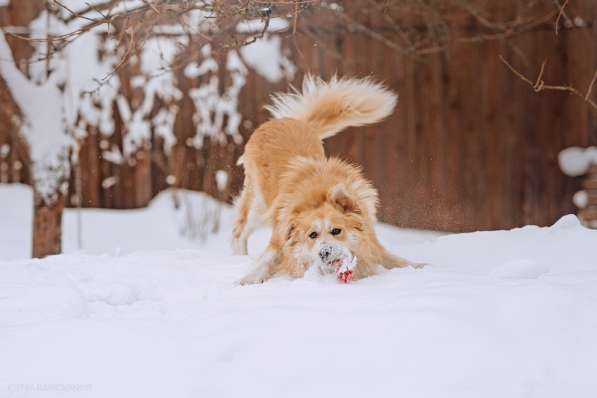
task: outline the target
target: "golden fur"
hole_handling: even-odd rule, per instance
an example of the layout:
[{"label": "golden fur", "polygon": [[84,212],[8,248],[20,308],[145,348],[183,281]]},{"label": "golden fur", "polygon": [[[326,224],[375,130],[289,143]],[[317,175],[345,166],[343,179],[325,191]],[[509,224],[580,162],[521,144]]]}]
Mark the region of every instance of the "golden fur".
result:
[{"label": "golden fur", "polygon": [[271,239],[267,249],[259,258],[255,267],[240,283],[260,283],[275,275],[302,277],[307,269],[316,261],[318,245],[325,243],[338,245],[350,251],[358,260],[354,275],[355,279],[374,274],[378,264],[387,268],[400,267],[412,264],[387,252],[378,241],[373,227],[376,221],[377,192],[363,176],[359,168],[338,159],[325,157],[322,140],[349,126],[359,126],[379,121],[392,113],[397,97],[382,86],[367,79],[332,79],[329,83],[308,76],[304,82],[302,91],[274,96],[274,104],[268,108],[275,118],[263,124],[252,134],[239,161],[245,168],[244,188],[237,204],[237,218],[233,232],[233,250],[238,254],[247,254],[247,239],[254,228],[263,223],[271,225],[273,229]]}]

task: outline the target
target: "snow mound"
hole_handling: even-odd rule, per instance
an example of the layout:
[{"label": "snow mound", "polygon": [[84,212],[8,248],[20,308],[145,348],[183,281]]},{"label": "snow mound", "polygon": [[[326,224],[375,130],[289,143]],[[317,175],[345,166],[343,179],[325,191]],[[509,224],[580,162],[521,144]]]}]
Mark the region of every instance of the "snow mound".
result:
[{"label": "snow mound", "polygon": [[[81,219],[82,251],[91,254],[100,254],[109,253],[115,255],[125,254],[146,249],[160,250],[173,249],[197,249],[208,245],[212,248],[225,251],[228,247],[227,236],[228,231],[221,229],[217,235],[212,234],[214,220],[205,219],[205,209],[214,214],[221,210],[221,222],[226,226],[232,221],[233,213],[230,206],[217,202],[205,194],[180,189],[175,191],[164,191],[154,198],[147,208],[131,210],[81,209]],[[32,200],[33,195],[30,187],[19,184],[0,184],[0,261],[28,258],[31,252]],[[80,250],[77,243],[78,225],[78,209],[66,209],[63,218],[63,249],[67,254]],[[178,201],[180,206],[175,207],[174,196]]]}]

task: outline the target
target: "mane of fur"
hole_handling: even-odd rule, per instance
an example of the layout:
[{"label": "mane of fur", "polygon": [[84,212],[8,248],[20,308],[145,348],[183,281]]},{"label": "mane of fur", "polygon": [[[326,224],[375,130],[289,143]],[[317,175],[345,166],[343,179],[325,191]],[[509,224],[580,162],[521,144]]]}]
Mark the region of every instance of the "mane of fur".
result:
[{"label": "mane of fur", "polygon": [[[323,161],[309,158],[297,157],[292,160],[288,166],[286,172],[282,177],[280,183],[286,187],[294,187],[294,189],[283,192],[278,199],[275,211],[278,211],[279,219],[288,219],[295,207],[305,200],[316,196],[321,198],[321,203],[325,202],[330,191],[340,187],[356,201],[364,212],[363,216],[372,224],[376,222],[376,213],[378,202],[378,196],[377,191],[368,180],[364,178],[359,168],[337,158],[330,158]],[[307,191],[310,195],[304,195]]]}]

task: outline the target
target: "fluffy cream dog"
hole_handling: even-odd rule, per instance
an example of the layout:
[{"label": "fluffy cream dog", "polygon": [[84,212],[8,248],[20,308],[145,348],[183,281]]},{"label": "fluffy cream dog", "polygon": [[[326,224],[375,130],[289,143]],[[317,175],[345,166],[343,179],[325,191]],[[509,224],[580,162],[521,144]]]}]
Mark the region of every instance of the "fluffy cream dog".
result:
[{"label": "fluffy cream dog", "polygon": [[237,205],[237,217],[233,232],[232,248],[236,254],[247,254],[247,240],[252,231],[261,224],[270,224],[273,229],[271,239],[266,250],[258,259],[253,270],[241,280],[241,284],[260,283],[275,275],[302,277],[309,267],[317,265],[322,272],[336,269],[339,278],[344,282],[374,274],[379,265],[389,268],[415,265],[386,251],[378,241],[374,229],[378,196],[374,187],[363,176],[360,169],[337,158],[325,158],[322,141],[350,126],[359,126],[378,122],[393,112],[398,97],[381,85],[369,79],[332,78],[328,83],[308,75],[303,82],[302,92],[275,95],[271,106],[267,107],[274,118],[261,125],[251,136],[239,161],[244,166],[245,174],[244,186]]}]

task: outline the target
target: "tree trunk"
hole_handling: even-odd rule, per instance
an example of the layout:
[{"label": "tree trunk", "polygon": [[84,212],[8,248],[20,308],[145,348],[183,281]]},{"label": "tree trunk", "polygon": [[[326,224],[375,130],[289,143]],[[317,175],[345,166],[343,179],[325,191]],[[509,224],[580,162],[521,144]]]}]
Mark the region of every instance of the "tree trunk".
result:
[{"label": "tree trunk", "polygon": [[64,206],[64,194],[57,194],[57,199],[48,203],[36,193],[34,193],[35,198],[34,203],[32,252],[32,257],[38,258],[61,253],[62,247],[62,217]]}]

